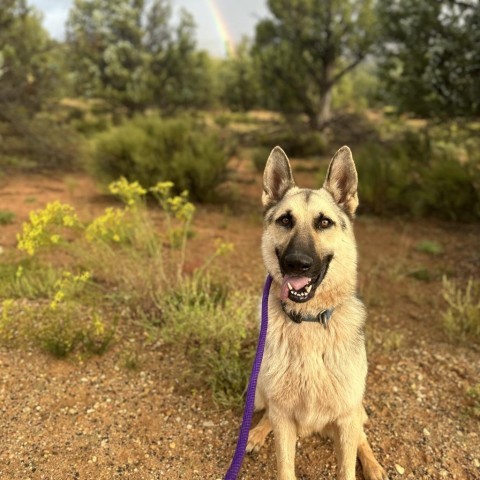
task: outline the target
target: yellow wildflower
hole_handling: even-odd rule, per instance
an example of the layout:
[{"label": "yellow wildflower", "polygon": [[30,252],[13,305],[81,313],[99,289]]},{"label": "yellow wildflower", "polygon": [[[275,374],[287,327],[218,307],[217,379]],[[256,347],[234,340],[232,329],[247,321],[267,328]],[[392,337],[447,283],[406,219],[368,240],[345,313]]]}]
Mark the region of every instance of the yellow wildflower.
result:
[{"label": "yellow wildflower", "polygon": [[148,192],[137,181],[131,182],[127,182],[129,181],[122,176],[120,179],[114,182],[110,183],[109,187],[109,191],[113,194],[119,196],[126,205],[130,207],[135,206],[140,200]]},{"label": "yellow wildflower", "polygon": [[58,201],[55,201],[46,205],[45,209],[30,212],[29,218],[29,222],[23,224],[23,229],[21,234],[17,235],[18,244],[18,248],[25,251],[30,255],[34,255],[37,250],[41,247],[59,243],[61,238],[59,234],[52,234],[50,230],[56,226],[65,227],[75,227],[79,222],[73,207],[67,204],[63,204]]},{"label": "yellow wildflower", "polygon": [[97,218],[86,228],[85,235],[86,239],[91,242],[100,241],[108,241],[112,239],[116,242],[119,243],[125,235],[123,234],[125,219],[125,212],[126,211],[110,207],[105,210],[104,214]]}]

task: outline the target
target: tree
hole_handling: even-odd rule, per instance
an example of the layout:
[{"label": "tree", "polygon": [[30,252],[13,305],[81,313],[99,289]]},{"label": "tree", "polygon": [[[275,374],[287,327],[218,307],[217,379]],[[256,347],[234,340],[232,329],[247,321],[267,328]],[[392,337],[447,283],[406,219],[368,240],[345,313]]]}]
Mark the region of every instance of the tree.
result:
[{"label": "tree", "polygon": [[192,15],[182,9],[180,13],[179,23],[174,29],[171,25],[172,13],[170,3],[166,0],[162,0],[154,3],[147,17],[146,32],[146,48],[150,57],[149,72],[149,89],[151,93],[153,103],[165,111],[171,111],[177,108],[201,108],[210,103],[213,95],[210,59],[207,54],[196,50],[195,31],[195,25]]},{"label": "tree", "polygon": [[255,63],[254,59],[251,54],[251,45],[248,39],[244,38],[237,47],[234,55],[230,55],[227,59],[223,61],[220,69],[221,83],[221,99],[224,104],[234,111],[247,111],[259,105],[260,95],[259,75]]},{"label": "tree", "polygon": [[55,51],[55,45],[41,25],[41,18],[37,12],[28,6],[25,0],[6,0],[0,11],[0,117],[5,120],[20,109],[25,110],[30,113],[38,111],[53,94],[58,86],[59,61]]},{"label": "tree", "polygon": [[389,98],[403,110],[412,112],[424,116],[472,116],[480,114],[480,2],[476,0],[378,0],[378,12],[381,23],[380,62],[381,74]]},{"label": "tree", "polygon": [[274,17],[260,21],[257,26],[254,52],[260,63],[262,82],[270,106],[285,112],[301,112],[308,116],[311,127],[316,129],[322,127],[330,119],[332,90],[339,80],[361,63],[370,51],[375,38],[375,20],[372,6],[373,0],[268,0],[268,7]]},{"label": "tree", "polygon": [[49,115],[37,115],[52,108],[64,89],[63,60],[60,46],[51,39],[41,24],[41,17],[37,11],[28,5],[26,0],[4,0],[0,9],[0,122],[3,129],[0,144],[0,154],[3,165],[34,165],[43,167],[72,166],[75,156],[75,146],[68,132],[56,123],[54,117]]},{"label": "tree", "polygon": [[66,40],[69,47],[69,61],[77,93],[89,97],[102,97],[115,104],[124,106],[131,111],[144,105],[144,73],[145,60],[142,45],[142,28],[141,24],[144,5],[144,0],[120,0],[115,2],[106,0],[75,0],[68,19]]},{"label": "tree", "polygon": [[182,10],[176,27],[172,22],[172,8],[169,0],[154,0],[150,3],[143,0],[75,0],[67,21],[67,42],[70,52],[70,62],[78,94],[90,97],[103,98],[115,106],[123,106],[131,113],[153,104],[167,110],[194,103],[195,83],[204,72],[201,68],[204,59],[196,53],[195,26],[191,15]]}]

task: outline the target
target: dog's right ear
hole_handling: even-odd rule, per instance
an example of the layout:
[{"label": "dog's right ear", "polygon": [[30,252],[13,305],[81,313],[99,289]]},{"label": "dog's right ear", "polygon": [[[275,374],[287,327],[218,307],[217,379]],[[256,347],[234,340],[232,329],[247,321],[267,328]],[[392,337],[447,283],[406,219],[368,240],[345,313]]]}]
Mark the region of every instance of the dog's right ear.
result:
[{"label": "dog's right ear", "polygon": [[263,177],[263,186],[262,203],[265,209],[267,209],[281,200],[287,191],[295,185],[289,160],[284,151],[277,145],[271,152],[266,164]]}]

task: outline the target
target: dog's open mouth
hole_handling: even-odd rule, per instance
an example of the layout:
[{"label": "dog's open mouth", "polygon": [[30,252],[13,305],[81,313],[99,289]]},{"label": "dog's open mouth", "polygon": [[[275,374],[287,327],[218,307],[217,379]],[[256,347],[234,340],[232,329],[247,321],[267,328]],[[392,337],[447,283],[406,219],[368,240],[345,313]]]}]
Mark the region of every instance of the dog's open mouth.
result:
[{"label": "dog's open mouth", "polygon": [[285,273],[283,277],[280,295],[282,301],[289,299],[298,303],[303,303],[308,301],[315,295],[315,291],[322,282],[327,274],[331,260],[333,259],[333,254],[328,254],[322,258],[319,264],[319,268],[314,270],[313,276],[309,277],[305,276],[300,276],[290,273]]},{"label": "dog's open mouth", "polygon": [[281,291],[281,301],[288,299],[299,303],[308,301],[312,297],[317,286],[320,275],[315,278],[303,277],[299,277],[284,275]]}]

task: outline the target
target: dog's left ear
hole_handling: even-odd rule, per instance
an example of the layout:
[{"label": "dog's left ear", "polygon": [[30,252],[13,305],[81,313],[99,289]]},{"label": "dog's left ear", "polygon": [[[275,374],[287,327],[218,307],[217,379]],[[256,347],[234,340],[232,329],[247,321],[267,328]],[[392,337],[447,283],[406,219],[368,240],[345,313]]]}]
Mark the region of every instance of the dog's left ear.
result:
[{"label": "dog's left ear", "polygon": [[284,151],[277,145],[271,152],[266,164],[263,177],[263,187],[262,202],[265,209],[267,209],[281,200],[287,191],[295,185],[289,160]]},{"label": "dog's left ear", "polygon": [[344,146],[339,149],[331,160],[323,187],[332,195],[336,203],[348,214],[350,218],[353,218],[359,203],[357,194],[358,178],[351,150],[348,146]]}]

